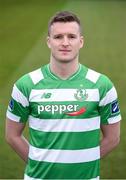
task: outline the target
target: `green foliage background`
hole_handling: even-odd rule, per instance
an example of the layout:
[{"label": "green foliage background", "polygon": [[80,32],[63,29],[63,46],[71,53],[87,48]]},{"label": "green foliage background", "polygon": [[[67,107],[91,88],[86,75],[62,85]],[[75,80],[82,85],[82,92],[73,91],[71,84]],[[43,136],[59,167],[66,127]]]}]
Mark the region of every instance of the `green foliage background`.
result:
[{"label": "green foliage background", "polygon": [[[119,146],[105,158],[101,162],[101,178],[112,179],[122,179],[126,178],[126,138],[125,127],[126,125],[125,120],[126,114],[125,107],[126,95],[125,97],[126,83],[126,34],[125,36],[126,28],[126,1],[116,0],[57,0],[53,1],[49,0],[44,1],[40,0],[0,0],[0,179],[15,179],[23,178],[23,173],[25,165],[22,161],[10,147],[6,144],[4,135],[5,133],[5,114],[11,91],[13,84],[20,76],[41,66],[49,61],[49,51],[46,45],[47,27],[49,18],[57,11],[64,10],[69,10],[74,12],[80,17],[83,27],[85,41],[85,45],[80,54],[80,62],[95,70],[105,74],[111,78],[117,88],[122,116],[122,120],[124,116],[121,126],[121,141]],[[27,135],[27,129],[25,133]]]}]

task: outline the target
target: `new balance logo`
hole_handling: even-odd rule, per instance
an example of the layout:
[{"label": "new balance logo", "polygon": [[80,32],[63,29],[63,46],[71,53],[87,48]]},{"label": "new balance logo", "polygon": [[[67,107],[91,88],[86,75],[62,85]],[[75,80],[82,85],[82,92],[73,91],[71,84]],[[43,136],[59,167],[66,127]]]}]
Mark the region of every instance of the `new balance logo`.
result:
[{"label": "new balance logo", "polygon": [[46,99],[50,98],[52,94],[50,93],[44,93],[41,97],[41,98],[45,98]]}]

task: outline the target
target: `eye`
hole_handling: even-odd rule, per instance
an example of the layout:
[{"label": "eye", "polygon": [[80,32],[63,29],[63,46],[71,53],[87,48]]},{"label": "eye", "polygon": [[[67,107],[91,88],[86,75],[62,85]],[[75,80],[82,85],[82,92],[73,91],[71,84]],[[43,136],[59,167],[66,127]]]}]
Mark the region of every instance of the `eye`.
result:
[{"label": "eye", "polygon": [[75,35],[71,34],[68,36],[70,39],[75,39],[77,37]]},{"label": "eye", "polygon": [[62,39],[62,35],[56,35],[55,34],[54,39]]}]

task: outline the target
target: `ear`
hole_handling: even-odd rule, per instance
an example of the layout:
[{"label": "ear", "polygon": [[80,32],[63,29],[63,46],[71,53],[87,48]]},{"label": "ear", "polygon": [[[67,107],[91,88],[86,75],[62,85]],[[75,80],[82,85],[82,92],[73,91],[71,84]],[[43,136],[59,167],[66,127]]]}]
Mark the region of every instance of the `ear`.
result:
[{"label": "ear", "polygon": [[47,45],[49,49],[50,47],[50,38],[51,37],[47,36]]},{"label": "ear", "polygon": [[80,36],[80,47],[81,49],[84,45],[84,37],[82,36]]}]

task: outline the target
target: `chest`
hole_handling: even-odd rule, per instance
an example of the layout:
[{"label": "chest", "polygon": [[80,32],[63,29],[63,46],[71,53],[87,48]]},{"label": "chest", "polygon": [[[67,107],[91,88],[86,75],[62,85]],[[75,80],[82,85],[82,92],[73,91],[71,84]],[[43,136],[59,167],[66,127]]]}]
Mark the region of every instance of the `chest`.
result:
[{"label": "chest", "polygon": [[99,100],[99,91],[98,89],[93,87],[91,88],[85,88],[81,85],[82,86],[76,84],[76,87],[71,87],[70,85],[64,86],[63,87],[63,83],[61,86],[49,88],[36,89],[32,89],[29,99],[30,103],[31,115],[32,113],[35,117],[48,119],[57,118],[72,118],[75,116],[80,118],[81,117],[82,118],[86,116],[93,116],[94,114],[98,114],[97,108]]}]

